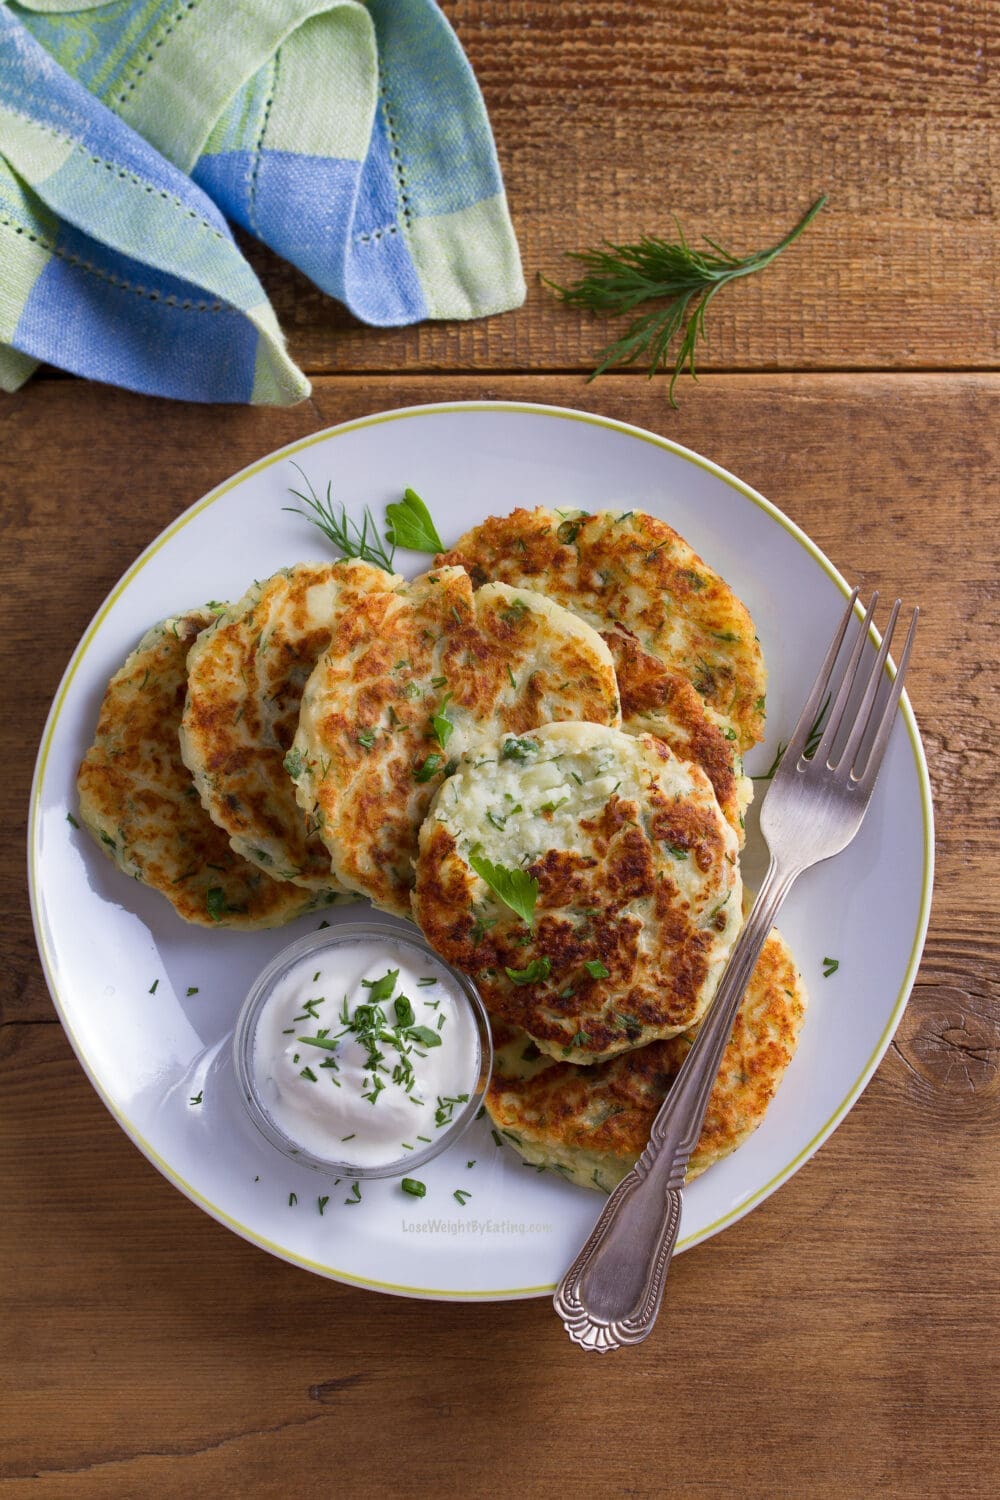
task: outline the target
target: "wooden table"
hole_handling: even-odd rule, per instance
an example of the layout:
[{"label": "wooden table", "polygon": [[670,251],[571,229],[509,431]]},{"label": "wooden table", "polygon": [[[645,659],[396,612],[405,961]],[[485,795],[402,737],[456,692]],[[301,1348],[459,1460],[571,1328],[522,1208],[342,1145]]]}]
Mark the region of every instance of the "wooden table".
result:
[{"label": "wooden table", "polygon": [[[753,0],[739,7],[716,0],[445,0],[487,96],[530,283],[526,308],[485,322],[384,331],[359,328],[298,276],[256,248],[251,253],[316,392],[294,411],[185,407],[45,374],[0,406],[4,482],[3,941],[0,1048],[3,1396],[0,1494],[70,1497],[611,1494],[745,1497],[994,1496],[1000,1482],[996,1444],[1000,1270],[1000,1036],[996,756],[1000,293],[997,284],[997,7],[988,0]],[[286,441],[357,414],[414,402],[520,397],[596,410],[662,432],[716,459],[775,500],[853,580],[919,600],[926,614],[910,684],[936,790],[938,876],[931,933],[917,986],[893,1046],[861,1101],[815,1160],[751,1216],[678,1262],[662,1322],[647,1346],[599,1362],[572,1349],[543,1302],[469,1306],[408,1303],[317,1280],[240,1241],[175,1193],[112,1123],[70,1052],[41,979],[23,887],[23,835],[32,761],[49,702],[71,650],[111,583],[163,525],[218,480]],[[805,237],[769,271],[718,298],[699,386],[682,385],[679,412],[638,372],[585,383],[604,330],[553,301],[538,273],[563,274],[562,250],[670,227],[670,214],[744,251],[776,240],[822,189],[831,203]]]}]

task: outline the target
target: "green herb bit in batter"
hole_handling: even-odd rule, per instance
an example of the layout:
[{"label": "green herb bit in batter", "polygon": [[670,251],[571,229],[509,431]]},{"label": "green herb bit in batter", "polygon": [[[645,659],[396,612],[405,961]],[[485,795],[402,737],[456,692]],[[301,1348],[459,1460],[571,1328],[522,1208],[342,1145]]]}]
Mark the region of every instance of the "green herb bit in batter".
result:
[{"label": "green herb bit in batter", "polygon": [[505,972],[510,980],[517,985],[523,985],[543,981],[548,978],[551,972],[551,960],[547,957],[542,957],[534,960],[524,969],[515,969],[505,966]]},{"label": "green herb bit in batter", "polygon": [[510,625],[518,624],[528,611],[528,605],[521,599],[514,599],[508,606],[500,611],[500,618]]},{"label": "green herb bit in batter", "polygon": [[590,976],[596,979],[601,979],[609,977],[610,973],[609,969],[599,960],[591,960],[585,962],[584,966]]},{"label": "green herb bit in batter", "polygon": [[409,1178],[403,1178],[400,1185],[403,1192],[418,1198],[423,1198],[426,1194],[426,1185],[420,1180]]},{"label": "green herb bit in batter", "polygon": [[688,857],[688,851],[677,845],[671,844],[665,845],[666,850],[670,855],[679,860],[686,860]]},{"label": "green herb bit in batter", "polygon": [[294,747],[285,755],[283,765],[288,775],[294,780],[301,776],[305,768],[305,761],[300,750]]},{"label": "green herb bit in batter", "polygon": [[517,686],[517,681],[508,663],[507,668],[506,668],[511,687],[516,690]]},{"label": "green herb bit in batter", "polygon": [[540,810],[543,813],[555,813],[558,809],[569,801],[569,797],[564,797],[557,800],[547,802],[541,805]]},{"label": "green herb bit in batter", "polygon": [[385,512],[388,529],[387,539],[393,546],[419,552],[435,553],[442,552],[444,547],[426,504],[413,489],[406,487],[402,501],[387,504]]},{"label": "green herb bit in batter", "polygon": [[539,889],[537,879],[522,870],[514,870],[492,862],[482,855],[473,852],[469,858],[470,866],[500,899],[507,906],[527,924],[531,925]]}]

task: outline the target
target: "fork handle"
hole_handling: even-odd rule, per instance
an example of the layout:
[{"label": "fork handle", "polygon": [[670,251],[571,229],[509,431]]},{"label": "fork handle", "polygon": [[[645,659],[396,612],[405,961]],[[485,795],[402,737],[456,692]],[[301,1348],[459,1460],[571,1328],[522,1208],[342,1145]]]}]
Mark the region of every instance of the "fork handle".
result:
[{"label": "fork handle", "polygon": [[707,1016],[652,1126],[649,1143],[636,1164],[611,1193],[591,1233],[557,1289],[553,1303],[572,1341],[600,1353],[646,1339],[655,1321],[680,1223],[683,1185],[689,1158],[700,1136],[710,1097],[740,1004],[778,910],[802,867],[780,870],[773,856],[754,905],[734,948]]}]

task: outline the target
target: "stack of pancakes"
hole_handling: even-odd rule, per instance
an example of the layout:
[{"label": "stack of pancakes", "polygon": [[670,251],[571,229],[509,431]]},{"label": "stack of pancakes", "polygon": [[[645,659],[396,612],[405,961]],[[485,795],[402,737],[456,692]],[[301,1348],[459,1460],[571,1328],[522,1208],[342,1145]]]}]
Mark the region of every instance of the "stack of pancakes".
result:
[{"label": "stack of pancakes", "polygon": [[[195,610],[153,628],[111,681],[79,780],[81,817],[122,870],[164,892],[183,918],[211,926],[272,927],[329,902],[365,896],[382,909],[417,920],[437,952],[475,978],[496,1026],[497,1064],[486,1109],[526,1159],[607,1191],[631,1166],[711,999],[743,920],[739,857],[751,788],[741,755],[763,736],[766,679],[759,645],[747,609],[668,525],[642,512],[563,513],[539,509],[486,520],[412,582],[356,560],[291,567],[256,585],[236,604]],[[781,938],[773,933],[751,983],[720,1072],[692,1173],[736,1147],[759,1121],[793,1052],[806,1001],[801,979]]]}]

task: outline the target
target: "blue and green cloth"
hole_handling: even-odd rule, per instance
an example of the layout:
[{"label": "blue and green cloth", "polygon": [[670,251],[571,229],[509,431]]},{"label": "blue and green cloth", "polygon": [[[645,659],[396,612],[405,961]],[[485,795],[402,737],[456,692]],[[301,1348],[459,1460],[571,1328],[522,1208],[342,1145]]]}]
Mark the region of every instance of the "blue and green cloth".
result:
[{"label": "blue and green cloth", "polygon": [[12,0],[0,0],[0,390],[15,391],[40,362],[140,391],[192,400],[290,404],[308,395],[309,383],[291,360],[268,298],[230,233],[229,220],[258,237],[366,323],[382,326],[487,315],[520,305],[526,290],[483,100],[461,47],[434,0]]}]

